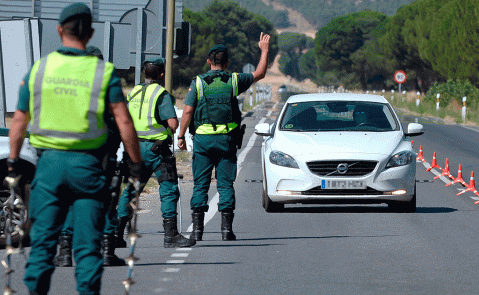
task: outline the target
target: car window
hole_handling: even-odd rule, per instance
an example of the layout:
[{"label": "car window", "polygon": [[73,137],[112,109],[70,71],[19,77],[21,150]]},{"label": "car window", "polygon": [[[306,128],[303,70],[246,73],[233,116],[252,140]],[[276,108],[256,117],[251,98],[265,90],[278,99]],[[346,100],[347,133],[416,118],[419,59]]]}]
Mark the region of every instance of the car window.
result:
[{"label": "car window", "polygon": [[345,130],[350,131],[367,131],[384,132],[388,131],[399,130],[399,125],[395,118],[389,105],[380,103],[349,101],[315,101],[309,102],[291,103],[287,105],[280,124],[280,130],[293,131],[341,131]]}]

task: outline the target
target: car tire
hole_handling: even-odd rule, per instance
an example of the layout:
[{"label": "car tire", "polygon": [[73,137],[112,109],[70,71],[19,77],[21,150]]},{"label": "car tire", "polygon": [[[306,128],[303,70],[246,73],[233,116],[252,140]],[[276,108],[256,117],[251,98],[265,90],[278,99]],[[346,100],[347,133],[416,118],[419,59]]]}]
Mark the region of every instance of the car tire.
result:
[{"label": "car tire", "polygon": [[269,213],[280,212],[283,210],[284,210],[284,204],[271,201],[264,188],[263,187],[262,201],[263,207],[265,210],[265,211]]},{"label": "car tire", "polygon": [[[13,247],[18,247],[21,242],[22,247],[26,247],[30,245],[29,235],[31,227],[31,221],[29,218],[29,209],[30,193],[31,189],[30,187],[30,183],[25,183],[22,187],[20,194],[22,197],[23,202],[26,207],[24,218],[23,230],[24,234],[23,239],[18,231],[13,232],[11,238],[11,242]],[[0,247],[5,248],[7,243],[5,233],[5,229],[2,227],[0,235]],[[6,224],[6,222],[2,222],[2,226]],[[18,212],[17,210],[14,211]]]},{"label": "car tire", "polygon": [[399,202],[389,203],[388,206],[391,209],[395,212],[402,213],[415,213],[417,208],[416,201],[416,184],[414,187],[414,193],[413,197],[410,201],[404,202]]}]

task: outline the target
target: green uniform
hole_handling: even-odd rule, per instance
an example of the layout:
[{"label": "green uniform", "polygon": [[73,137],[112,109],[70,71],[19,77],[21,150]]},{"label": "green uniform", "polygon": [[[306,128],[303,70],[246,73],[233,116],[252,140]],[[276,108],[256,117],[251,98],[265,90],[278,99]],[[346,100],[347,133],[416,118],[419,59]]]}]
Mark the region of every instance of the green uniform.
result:
[{"label": "green uniform", "polygon": [[[127,100],[129,110],[135,125],[140,142],[140,147],[142,158],[148,170],[141,174],[145,177],[139,181],[143,184],[142,189],[150,177],[154,172],[160,186],[159,191],[163,218],[171,218],[177,216],[177,204],[179,197],[178,180],[176,172],[176,161],[170,149],[172,142],[172,134],[165,120],[172,118],[176,118],[176,113],[174,107],[174,98],[161,86],[157,83],[137,85],[128,95]],[[127,217],[131,214],[131,210],[128,204],[134,197],[134,189],[133,185],[129,184],[122,194],[119,201],[118,208],[118,217],[121,218]],[[161,146],[157,145],[162,142]]]},{"label": "green uniform", "polygon": [[[194,127],[196,131],[193,141],[193,167],[194,188],[190,204],[193,212],[206,212],[208,208],[208,193],[211,181],[212,171],[215,166],[216,171],[217,187],[219,195],[218,211],[233,211],[235,207],[235,198],[234,183],[237,171],[237,149],[234,137],[231,133],[237,127],[241,120],[241,114],[237,105],[236,96],[245,91],[252,85],[254,78],[251,73],[229,74],[221,70],[212,70],[207,73],[199,76],[200,80],[196,78],[191,84],[190,89],[185,99],[185,104],[195,108],[194,121]],[[217,107],[222,104],[231,107],[231,112],[224,115],[217,115],[224,112]],[[209,77],[216,77],[215,79],[208,81]],[[208,96],[208,102],[204,98]]]},{"label": "green uniform", "polygon": [[30,235],[31,249],[27,263],[24,280],[29,290],[41,294],[46,294],[50,286],[50,279],[54,269],[53,261],[60,231],[69,209],[73,211],[73,246],[75,259],[77,266],[75,272],[77,283],[77,289],[80,294],[100,294],[103,258],[100,250],[109,196],[102,164],[105,153],[105,146],[108,130],[104,116],[106,107],[109,103],[124,101],[120,82],[111,63],[101,61],[96,57],[88,56],[81,50],[63,47],[36,62],[20,87],[17,109],[30,112],[30,144],[37,148],[40,154],[32,187],[30,202],[30,216],[33,223]]}]

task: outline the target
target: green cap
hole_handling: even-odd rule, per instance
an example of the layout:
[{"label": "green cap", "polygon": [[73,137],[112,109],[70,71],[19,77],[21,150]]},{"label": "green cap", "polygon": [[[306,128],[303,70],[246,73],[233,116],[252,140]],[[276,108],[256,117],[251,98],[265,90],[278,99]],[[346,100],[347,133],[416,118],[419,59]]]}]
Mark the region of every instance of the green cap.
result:
[{"label": "green cap", "polygon": [[213,52],[228,52],[228,50],[226,46],[222,44],[219,44],[214,46],[209,50],[208,55],[209,55]]},{"label": "green cap", "polygon": [[59,19],[59,23],[62,24],[66,23],[68,21],[73,18],[82,16],[90,16],[91,19],[91,12],[90,8],[83,3],[74,3],[64,8],[61,13]]},{"label": "green cap", "polygon": [[88,55],[95,56],[99,58],[103,59],[103,55],[101,51],[98,47],[94,46],[87,46],[85,50]]},{"label": "green cap", "polygon": [[147,60],[142,64],[144,65],[148,63],[150,63],[157,66],[164,66],[165,64],[165,59],[161,57],[158,58],[153,60]]}]

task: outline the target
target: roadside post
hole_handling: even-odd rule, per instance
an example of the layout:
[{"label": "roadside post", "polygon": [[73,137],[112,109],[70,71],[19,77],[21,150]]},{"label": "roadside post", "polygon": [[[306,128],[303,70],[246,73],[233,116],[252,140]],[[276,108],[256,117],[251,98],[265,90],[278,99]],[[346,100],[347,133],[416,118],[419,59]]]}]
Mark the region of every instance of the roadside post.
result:
[{"label": "roadside post", "polygon": [[419,90],[416,94],[416,106],[419,106],[420,100],[420,94]]},{"label": "roadside post", "polygon": [[440,97],[440,93],[438,93],[437,96],[436,106],[436,110],[439,110]]},{"label": "roadside post", "polygon": [[405,100],[406,95],[406,91],[404,90],[403,89],[402,96],[402,102],[406,101]]},{"label": "roadside post", "polygon": [[394,101],[394,92],[395,92],[393,88],[391,91],[391,101]]},{"label": "roadside post", "polygon": [[462,111],[462,119],[464,123],[466,120],[466,99],[467,99],[465,95],[462,100],[463,104]]}]

